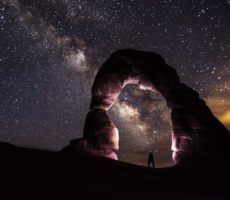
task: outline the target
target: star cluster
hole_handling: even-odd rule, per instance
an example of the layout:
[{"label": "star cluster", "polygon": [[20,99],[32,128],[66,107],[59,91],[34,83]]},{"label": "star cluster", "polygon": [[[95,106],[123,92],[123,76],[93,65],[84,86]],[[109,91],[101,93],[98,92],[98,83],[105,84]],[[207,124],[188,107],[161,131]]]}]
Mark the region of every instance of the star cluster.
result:
[{"label": "star cluster", "polygon": [[[81,137],[86,113],[88,112],[91,96],[90,90],[98,69],[111,53],[119,49],[128,48],[157,52],[163,56],[168,64],[174,66],[182,81],[199,92],[201,97],[205,99],[217,117],[230,129],[230,4],[228,0],[215,1],[211,0],[190,1],[168,0],[157,1],[149,0],[140,1],[134,0],[123,1],[119,0],[56,0],[37,0],[33,1],[21,0],[0,0],[0,128],[0,140],[24,146],[47,149],[58,150],[68,143],[70,139]],[[171,164],[170,141],[171,128],[170,111],[167,107],[163,98],[159,95],[141,91],[134,87],[127,87],[123,91],[118,100],[114,105],[109,114],[119,129],[120,135],[120,159],[131,163],[144,164],[149,149],[155,152],[157,166],[166,166]]]}]

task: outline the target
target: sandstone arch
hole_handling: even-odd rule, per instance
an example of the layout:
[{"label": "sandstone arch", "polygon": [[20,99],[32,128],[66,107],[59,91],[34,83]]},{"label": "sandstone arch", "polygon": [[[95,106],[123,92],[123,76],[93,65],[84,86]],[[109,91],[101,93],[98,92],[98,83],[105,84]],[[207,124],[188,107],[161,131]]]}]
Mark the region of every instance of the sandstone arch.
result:
[{"label": "sandstone arch", "polygon": [[116,152],[119,148],[119,135],[116,127],[106,113],[111,107],[123,88],[129,84],[137,84],[142,89],[148,90],[161,93],[164,97],[168,106],[171,110],[172,130],[172,142],[173,160],[177,163],[186,159],[199,158],[204,158],[211,159],[214,157],[228,158],[230,154],[230,135],[228,131],[214,116],[203,100],[199,98],[199,94],[181,82],[175,70],[171,67],[167,65],[162,57],[155,53],[146,52],[128,49],[124,49],[113,53],[109,59],[104,63],[98,72],[92,88],[92,99],[89,112],[86,118],[83,139],[79,140],[74,140],[65,150],[78,148],[79,146],[87,152],[112,158],[117,160]]}]

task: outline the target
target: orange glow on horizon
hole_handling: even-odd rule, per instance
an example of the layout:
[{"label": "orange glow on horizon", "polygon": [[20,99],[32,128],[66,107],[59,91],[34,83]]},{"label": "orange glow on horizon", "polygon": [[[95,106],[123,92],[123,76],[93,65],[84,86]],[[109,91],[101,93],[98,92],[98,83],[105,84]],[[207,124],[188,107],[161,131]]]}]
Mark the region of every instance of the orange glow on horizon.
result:
[{"label": "orange glow on horizon", "polygon": [[220,121],[223,123],[227,125],[230,125],[230,110],[226,112],[221,116],[220,117]]}]

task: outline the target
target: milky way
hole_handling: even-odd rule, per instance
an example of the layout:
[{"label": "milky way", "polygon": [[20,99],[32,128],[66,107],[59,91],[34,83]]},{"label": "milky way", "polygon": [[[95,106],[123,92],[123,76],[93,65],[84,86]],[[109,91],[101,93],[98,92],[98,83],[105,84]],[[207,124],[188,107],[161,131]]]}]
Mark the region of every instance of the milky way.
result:
[{"label": "milky way", "polygon": [[[183,82],[198,91],[210,106],[216,116],[230,129],[230,5],[230,1],[226,0],[217,1],[211,0],[190,1],[168,0],[159,1],[149,0],[140,1],[134,0],[123,1],[119,0],[74,0],[39,0],[35,1],[23,0],[0,0],[0,140],[24,146],[45,149],[59,150],[63,147],[72,139],[81,137],[86,113],[88,112],[91,96],[90,90],[98,69],[111,53],[119,49],[128,48],[157,52],[163,56],[168,64],[174,66]],[[166,166],[171,164],[170,141],[171,126],[170,117],[170,111],[167,107],[163,98],[158,94],[152,94],[139,90],[133,86],[124,89],[118,100],[109,113],[120,132],[120,159],[131,163],[144,164],[149,150],[154,150],[157,166]]]}]

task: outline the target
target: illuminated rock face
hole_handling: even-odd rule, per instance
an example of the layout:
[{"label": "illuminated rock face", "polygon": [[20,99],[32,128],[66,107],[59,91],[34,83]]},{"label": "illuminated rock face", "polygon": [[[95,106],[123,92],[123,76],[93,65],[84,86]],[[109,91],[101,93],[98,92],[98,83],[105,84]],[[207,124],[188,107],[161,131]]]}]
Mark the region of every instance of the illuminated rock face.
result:
[{"label": "illuminated rock face", "polygon": [[110,58],[105,62],[99,70],[92,88],[92,99],[89,112],[86,119],[83,137],[85,139],[87,148],[92,152],[98,155],[98,151],[103,151],[102,156],[108,157],[116,159],[116,152],[119,148],[119,137],[117,129],[106,113],[110,109],[124,87],[129,84],[134,84],[139,85],[140,89],[149,90],[153,92],[158,92],[162,94],[167,102],[167,106],[171,109],[172,131],[172,140],[173,160],[177,163],[186,159],[199,158],[225,157],[229,157],[230,153],[230,135],[226,128],[214,117],[212,113],[203,100],[199,98],[199,94],[181,82],[175,70],[171,67],[167,65],[160,55],[154,53],[132,50],[120,50],[112,54]]}]

